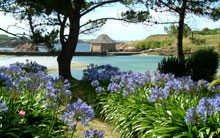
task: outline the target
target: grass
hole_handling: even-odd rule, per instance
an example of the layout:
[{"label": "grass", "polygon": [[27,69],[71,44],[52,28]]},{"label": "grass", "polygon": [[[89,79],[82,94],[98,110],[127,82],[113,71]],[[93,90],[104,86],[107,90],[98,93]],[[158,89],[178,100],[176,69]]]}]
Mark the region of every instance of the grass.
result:
[{"label": "grass", "polygon": [[[74,138],[83,138],[83,135],[84,131],[89,130],[91,127],[100,131],[104,132],[104,137],[107,138],[119,138],[120,136],[118,132],[113,132],[113,126],[109,124],[104,122],[98,118],[96,118],[89,123],[89,127],[83,127],[80,122],[77,125],[77,129],[75,133],[74,134]],[[86,91],[84,87],[83,82],[82,80],[75,80],[71,81],[71,90],[73,93],[73,98],[79,98],[83,100],[84,101],[86,101],[87,97],[86,99],[85,91]],[[71,136],[71,131],[68,136],[65,138],[69,138],[70,134]]]},{"label": "grass", "polygon": [[[173,47],[177,48],[177,36],[169,35],[152,35],[143,40],[139,40],[125,43],[121,46],[134,46],[138,48],[143,50],[152,49],[158,48],[169,49]],[[183,39],[183,49],[186,53],[186,51],[191,51],[193,52],[203,48],[213,48],[217,51],[220,50],[218,47],[218,44],[220,40],[219,34],[220,36],[220,32],[219,32],[216,34],[202,35],[198,33],[195,33],[193,37],[194,38],[194,42],[192,42],[191,37],[193,36],[189,35],[188,37],[184,38]],[[177,53],[168,53],[172,55]],[[147,52],[150,53],[152,52]],[[153,54],[155,54],[154,52]],[[165,54],[166,56],[166,53]]]}]

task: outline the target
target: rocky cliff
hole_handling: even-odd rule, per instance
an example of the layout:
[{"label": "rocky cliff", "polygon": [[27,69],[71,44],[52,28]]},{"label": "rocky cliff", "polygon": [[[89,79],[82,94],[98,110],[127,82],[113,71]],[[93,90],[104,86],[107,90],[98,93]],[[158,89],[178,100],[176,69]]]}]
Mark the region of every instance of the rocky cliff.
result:
[{"label": "rocky cliff", "polygon": [[14,51],[15,52],[39,52],[39,51],[38,47],[37,47],[31,43],[27,43],[25,44],[16,46],[16,47]]}]

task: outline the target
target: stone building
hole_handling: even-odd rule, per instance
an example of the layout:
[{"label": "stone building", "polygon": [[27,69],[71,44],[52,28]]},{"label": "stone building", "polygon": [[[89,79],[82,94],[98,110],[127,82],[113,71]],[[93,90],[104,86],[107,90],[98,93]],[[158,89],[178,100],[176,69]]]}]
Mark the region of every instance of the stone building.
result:
[{"label": "stone building", "polygon": [[116,50],[116,42],[109,37],[108,35],[104,34],[101,35],[96,38],[96,39],[91,42],[91,47],[90,51],[93,52],[115,52]]}]

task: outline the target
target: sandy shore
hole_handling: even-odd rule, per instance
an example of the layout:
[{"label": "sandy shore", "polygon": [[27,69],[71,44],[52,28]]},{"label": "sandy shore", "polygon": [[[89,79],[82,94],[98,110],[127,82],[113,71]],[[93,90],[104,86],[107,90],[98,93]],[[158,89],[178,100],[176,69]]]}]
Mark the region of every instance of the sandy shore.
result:
[{"label": "sandy shore", "polygon": [[[88,66],[84,65],[83,65],[75,63],[71,63],[71,67],[72,71],[74,69],[84,69]],[[53,72],[58,72],[58,69],[57,64],[56,66],[52,66],[48,67],[48,74],[55,73]]]}]

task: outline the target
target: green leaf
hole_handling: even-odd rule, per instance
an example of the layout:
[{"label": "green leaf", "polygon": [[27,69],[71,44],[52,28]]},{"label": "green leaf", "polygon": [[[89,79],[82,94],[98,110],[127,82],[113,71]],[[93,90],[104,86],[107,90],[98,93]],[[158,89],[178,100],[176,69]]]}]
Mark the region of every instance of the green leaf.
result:
[{"label": "green leaf", "polygon": [[16,133],[10,132],[9,132],[5,134],[12,136],[16,138],[20,138],[19,137]]},{"label": "green leaf", "polygon": [[207,128],[206,131],[207,136],[210,132],[210,128]]},{"label": "green leaf", "polygon": [[204,136],[204,132],[199,132],[199,137],[204,138],[206,138]]},{"label": "green leaf", "polygon": [[210,136],[208,137],[211,138],[215,135],[215,133],[217,132],[211,132]]}]

